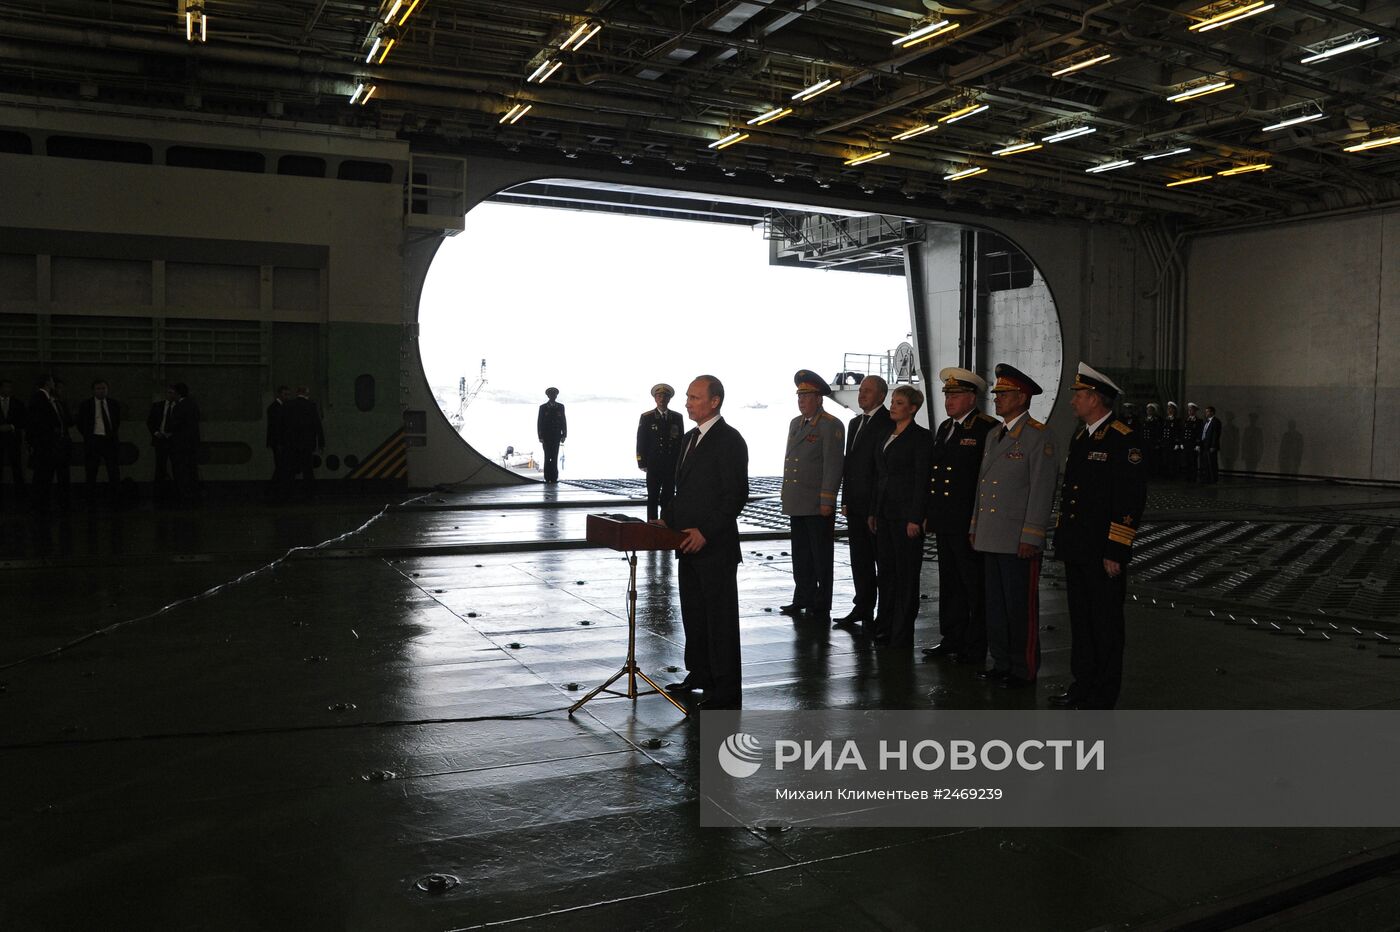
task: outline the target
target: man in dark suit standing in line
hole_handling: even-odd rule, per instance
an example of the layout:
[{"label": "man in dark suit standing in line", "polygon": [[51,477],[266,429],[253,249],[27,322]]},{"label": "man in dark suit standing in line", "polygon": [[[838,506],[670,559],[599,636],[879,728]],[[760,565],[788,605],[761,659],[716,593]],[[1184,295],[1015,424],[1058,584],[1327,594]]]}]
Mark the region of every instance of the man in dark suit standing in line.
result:
[{"label": "man in dark suit standing in line", "polygon": [[292,473],[292,461],[287,425],[287,405],[292,397],[290,387],[279,384],[273,400],[266,409],[266,447],[272,451],[274,462],[274,470],[271,482],[271,497],[277,501],[285,500],[288,496]]},{"label": "man in dark suit standing in line", "polygon": [[169,501],[170,495],[171,467],[171,436],[170,432],[171,414],[178,396],[173,385],[167,385],[164,399],[153,402],[149,410],[146,422],[151,439],[155,460],[153,479],[154,488],[153,495],[157,502]]},{"label": "man in dark suit standing in line", "polygon": [[0,380],[0,504],[3,503],[4,472],[9,469],[14,487],[16,503],[22,501],[24,483],[20,453],[27,416],[26,408],[19,398],[13,396],[13,384],[9,379]]},{"label": "man in dark suit standing in line", "polygon": [[878,579],[876,535],[870,531],[867,519],[872,513],[875,478],[875,456],[894,427],[884,403],[889,389],[886,380],[877,375],[868,375],[859,384],[857,402],[863,413],[849,421],[842,480],[842,513],[847,519],[849,556],[855,593],[851,613],[833,622],[834,627],[873,623],[878,599]]},{"label": "man in dark suit standing in line", "polygon": [[987,390],[986,380],[969,370],[950,366],[940,371],[946,418],[933,434],[932,463],[926,526],[936,536],[939,573],[939,623],[941,639],[937,645],[923,650],[925,657],[947,657],[959,662],[984,666],[987,650],[983,556],[971,550],[968,533],[977,492],[980,467],[989,432],[997,425],[997,420],[976,409],[979,393]]},{"label": "man in dark suit standing in line", "polygon": [[1201,427],[1201,438],[1199,446],[1200,470],[1200,482],[1205,483],[1216,483],[1218,479],[1218,462],[1222,427],[1213,406],[1205,406],[1205,418]]},{"label": "man in dark suit standing in line", "polygon": [[324,448],[325,440],[321,418],[317,406],[309,397],[309,388],[300,385],[296,390],[296,396],[288,402],[286,414],[286,433],[292,462],[290,479],[294,480],[299,476],[303,477],[303,497],[310,498],[314,487],[314,469],[317,453]]},{"label": "man in dark suit standing in line", "polygon": [[647,499],[647,520],[656,520],[669,504],[674,496],[676,464],[684,431],[684,421],[679,412],[670,411],[667,405],[676,392],[668,383],[657,383],[650,391],[657,407],[642,413],[637,431],[636,456],[638,467],[646,473]]},{"label": "man in dark suit standing in line", "polygon": [[120,470],[118,458],[119,434],[122,411],[120,403],[109,397],[109,386],[105,380],[97,379],[92,383],[92,395],[79,403],[77,414],[77,426],[83,441],[87,501],[90,506],[96,504],[96,482],[99,463],[104,466],[107,474],[109,500],[116,501],[120,482]]},{"label": "man in dark suit standing in line", "polygon": [[172,385],[176,397],[167,421],[170,437],[170,452],[174,473],[177,496],[183,500],[190,501],[196,497],[198,489],[198,456],[201,439],[200,428],[201,417],[197,403],[190,395],[188,386],[182,382]]},{"label": "man in dark suit standing in line", "polygon": [[747,446],[741,435],[719,415],[725,394],[722,384],[715,376],[701,375],[689,385],[686,397],[686,412],[696,425],[686,436],[677,469],[676,495],[663,515],[663,524],[687,535],[679,548],[679,588],[685,640],[686,678],[666,687],[671,693],[687,693],[698,689],[706,691],[700,709],[732,709],[741,707],[739,619],[736,569],[742,558],[736,519],[748,499]]},{"label": "man in dark suit standing in line", "polygon": [[25,433],[29,448],[29,464],[34,473],[32,502],[36,510],[42,514],[47,514],[51,508],[52,489],[58,469],[67,469],[67,453],[59,448],[67,445],[66,418],[61,409],[61,403],[55,395],[55,382],[51,374],[43,374],[36,379],[34,392],[27,407],[28,421]]},{"label": "man in dark suit standing in line", "polygon": [[565,406],[556,401],[560,389],[554,387],[546,388],[547,402],[540,406],[537,418],[537,436],[544,449],[544,479],[546,483],[558,483],[558,456],[560,445],[566,440],[567,426]]}]

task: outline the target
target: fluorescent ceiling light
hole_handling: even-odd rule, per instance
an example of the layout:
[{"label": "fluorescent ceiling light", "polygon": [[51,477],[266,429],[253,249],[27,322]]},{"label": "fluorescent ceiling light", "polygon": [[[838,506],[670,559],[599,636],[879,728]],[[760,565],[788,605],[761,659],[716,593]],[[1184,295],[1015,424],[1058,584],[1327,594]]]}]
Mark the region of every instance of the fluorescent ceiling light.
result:
[{"label": "fluorescent ceiling light", "polygon": [[563,64],[562,60],[557,60],[545,59],[527,79],[527,83],[537,82],[542,84]]},{"label": "fluorescent ceiling light", "polygon": [[569,49],[570,45],[582,36],[589,29],[589,23],[585,21],[578,24],[574,30],[564,41],[560,46],[560,51],[565,51]]},{"label": "fluorescent ceiling light", "polygon": [[1209,31],[1273,9],[1276,5],[1272,2],[1266,3],[1262,0],[1255,0],[1251,2],[1236,6],[1218,13],[1189,27],[1189,31],[1200,32]]},{"label": "fluorescent ceiling light", "polygon": [[900,45],[905,48],[927,41],[957,29],[960,25],[945,19],[924,26],[914,30],[906,35],[892,41],[891,45]]},{"label": "fluorescent ceiling light", "polygon": [[391,38],[385,46],[377,61],[378,65],[384,63],[392,49],[396,45],[396,40]]},{"label": "fluorescent ceiling light", "polygon": [[735,130],[720,139],[709,144],[707,148],[721,150],[749,138],[749,134]]},{"label": "fluorescent ceiling light", "polygon": [[792,96],[792,100],[806,101],[833,89],[843,83],[839,80],[833,80],[828,78],[820,81],[797,93]]},{"label": "fluorescent ceiling light", "polygon": [[1042,148],[1042,144],[1031,141],[1022,141],[992,152],[997,156],[1006,156],[1031,151]]},{"label": "fluorescent ceiling light", "polygon": [[882,159],[889,156],[891,152],[883,150],[877,150],[846,160],[844,164],[848,166],[857,166]]},{"label": "fluorescent ceiling light", "polygon": [[1383,41],[1380,36],[1370,36],[1365,38],[1359,38],[1353,41],[1319,52],[1309,55],[1301,59],[1301,63],[1306,64],[1327,59],[1348,52],[1371,46]]},{"label": "fluorescent ceiling light", "polygon": [[384,17],[384,23],[388,24],[392,21],[394,16],[401,7],[403,0],[394,0],[392,5]]},{"label": "fluorescent ceiling light", "polygon": [[1350,146],[1344,147],[1343,151],[1350,152],[1366,151],[1372,149],[1393,145],[1400,144],[1400,135],[1371,139]]},{"label": "fluorescent ceiling light", "polygon": [[577,51],[602,29],[602,25],[584,21],[578,25],[574,31],[567,37],[560,47],[561,51]]},{"label": "fluorescent ceiling light", "polygon": [[364,83],[359,83],[349,99],[349,104],[355,104],[364,90]]},{"label": "fluorescent ceiling light", "polygon": [[503,115],[498,122],[504,124],[514,124],[530,110],[532,109],[532,104],[526,104],[516,103]]},{"label": "fluorescent ceiling light", "polygon": [[1227,90],[1236,86],[1233,82],[1220,80],[1189,88],[1167,97],[1166,100],[1170,102],[1182,102],[1209,94]]},{"label": "fluorescent ceiling light", "polygon": [[790,108],[780,107],[776,107],[747,121],[747,125],[754,126],[760,126],[775,121],[795,112]]},{"label": "fluorescent ceiling light", "polygon": [[932,123],[925,123],[897,134],[890,138],[894,141],[905,141],[935,130],[938,124]]},{"label": "fluorescent ceiling light", "polygon": [[1200,175],[1176,180],[1165,184],[1168,188],[1187,185],[1201,182],[1212,179],[1214,175]]},{"label": "fluorescent ceiling light", "polygon": [[1263,127],[1263,131],[1272,131],[1277,130],[1291,126],[1323,119],[1326,115],[1320,111],[1319,113],[1308,114],[1283,120],[1279,122]]},{"label": "fluorescent ceiling light", "polygon": [[1135,164],[1133,160],[1121,159],[1116,161],[1100,164],[1084,170],[1088,173],[1097,173],[1115,170]]},{"label": "fluorescent ceiling light", "polygon": [[1061,131],[1042,138],[1042,142],[1052,144],[1096,132],[1098,128],[1089,126],[1081,126],[1070,129]]},{"label": "fluorescent ceiling light", "polygon": [[422,0],[413,0],[408,9],[399,20],[397,25],[402,28],[420,3]]},{"label": "fluorescent ceiling light", "polygon": [[1183,146],[1148,154],[1141,157],[1144,161],[1159,159],[1192,152],[1192,148]]},{"label": "fluorescent ceiling light", "polygon": [[360,101],[360,105],[363,106],[367,103],[377,90],[377,85],[371,85],[366,91]]},{"label": "fluorescent ceiling light", "polygon": [[945,175],[943,180],[950,181],[960,180],[978,175],[987,172],[987,169],[982,167],[971,167]]},{"label": "fluorescent ceiling light", "polygon": [[1083,60],[1053,72],[1051,76],[1056,77],[1090,67],[1094,65],[1108,61],[1112,59],[1111,54],[1107,53]]},{"label": "fluorescent ceiling light", "polygon": [[982,112],[989,109],[989,105],[985,104],[981,104],[971,103],[960,109],[939,118],[937,122],[951,124],[972,115]]},{"label": "fluorescent ceiling light", "polygon": [[1224,170],[1217,174],[1223,177],[1268,170],[1273,166],[1268,163],[1256,163],[1252,164],[1239,166]]},{"label": "fluorescent ceiling light", "polygon": [[374,39],[369,51],[365,58],[365,63],[369,63],[373,59],[379,48],[381,43],[381,38],[377,36]]}]

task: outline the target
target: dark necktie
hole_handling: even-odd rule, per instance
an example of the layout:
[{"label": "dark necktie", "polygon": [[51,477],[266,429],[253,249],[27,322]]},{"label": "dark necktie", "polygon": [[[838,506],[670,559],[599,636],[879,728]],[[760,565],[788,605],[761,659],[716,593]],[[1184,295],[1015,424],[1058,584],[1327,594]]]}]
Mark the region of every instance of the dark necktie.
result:
[{"label": "dark necktie", "polygon": [[855,430],[853,431],[852,438],[852,444],[853,446],[861,430],[864,427],[870,416],[863,414],[857,418]]},{"label": "dark necktie", "polygon": [[101,412],[105,435],[110,436],[112,428],[106,400],[102,398],[101,403]]},{"label": "dark necktie", "polygon": [[172,402],[167,400],[165,406],[161,421],[160,432],[164,433],[168,433],[167,426],[168,419],[172,408]]},{"label": "dark necktie", "polygon": [[682,463],[686,462],[698,443],[700,432],[698,428],[692,431],[690,440],[688,444],[684,455],[681,461]]},{"label": "dark necktie", "polygon": [[1007,427],[1004,424],[999,432],[998,439],[999,442],[1005,438],[1009,431]]}]

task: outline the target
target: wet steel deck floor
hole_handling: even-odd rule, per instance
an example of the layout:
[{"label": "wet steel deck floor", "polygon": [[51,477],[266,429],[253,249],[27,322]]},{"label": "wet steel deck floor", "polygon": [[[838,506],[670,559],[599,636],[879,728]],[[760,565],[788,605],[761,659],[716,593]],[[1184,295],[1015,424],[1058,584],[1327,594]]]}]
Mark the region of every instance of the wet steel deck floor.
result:
[{"label": "wet steel deck floor", "polygon": [[[625,648],[625,560],[581,544],[584,515],[592,511],[641,513],[631,498],[565,485],[426,495],[405,506],[354,498],[277,509],[241,502],[212,503],[197,511],[78,512],[44,527],[0,513],[0,929],[450,930],[504,923],[511,928],[1089,929],[1094,928],[1395,928],[1400,908],[1400,830],[700,830],[696,722],[681,720],[661,697],[597,700],[571,721],[564,708],[617,669]],[[1372,631],[1394,632],[1398,621],[1268,601],[1267,592],[1232,604],[1227,587],[1170,561],[1209,549],[1264,574],[1280,554],[1210,530],[1223,521],[1290,537],[1289,554],[1324,539],[1330,560],[1387,579],[1397,573],[1396,553],[1373,536],[1400,497],[1396,490],[1231,482],[1207,491],[1180,485],[1155,489],[1145,537],[1157,534],[1162,553],[1134,565],[1124,708],[1400,708],[1400,666]],[[755,506],[739,574],[746,709],[1039,707],[1066,682],[1069,637],[1062,590],[1052,568],[1043,587],[1044,671],[1034,693],[987,690],[964,668],[868,647],[844,632],[796,625],[774,611],[790,594],[790,564],[763,505]],[[669,681],[683,654],[673,561],[643,554],[638,653],[643,669]],[[1258,634],[1244,618],[1265,611],[1316,624],[1361,622],[1367,638],[1312,642]],[[926,562],[920,642],[934,641],[937,567]],[[461,880],[442,894],[420,892],[415,882],[439,872]],[[838,547],[838,604],[850,599],[843,547]]]}]

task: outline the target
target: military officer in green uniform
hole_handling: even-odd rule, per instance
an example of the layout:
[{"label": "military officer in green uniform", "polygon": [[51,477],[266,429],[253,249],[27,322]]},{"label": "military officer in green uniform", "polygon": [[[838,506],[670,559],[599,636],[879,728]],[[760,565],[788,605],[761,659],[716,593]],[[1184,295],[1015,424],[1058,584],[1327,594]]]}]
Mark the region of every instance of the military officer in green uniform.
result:
[{"label": "military officer in green uniform", "polygon": [[968,532],[977,490],[977,480],[987,436],[999,422],[976,408],[979,394],[988,388],[984,378],[964,368],[951,367],[940,370],[946,418],[933,432],[930,485],[924,527],[936,536],[939,574],[939,644],[922,650],[925,657],[948,657],[962,663],[984,665],[987,650],[983,558],[971,549]]},{"label": "military officer in green uniform", "polygon": [[676,463],[679,455],[681,439],[685,431],[681,413],[668,410],[669,401],[674,395],[674,390],[668,383],[658,383],[650,390],[656,406],[640,415],[636,444],[636,456],[638,467],[646,473],[647,499],[647,520],[656,520],[661,510],[669,504],[674,494]]},{"label": "military officer in green uniform", "polygon": [[829,384],[819,375],[805,368],[794,375],[800,414],[790,424],[785,457],[781,501],[782,513],[790,517],[794,586],[793,601],[780,609],[784,614],[829,623],[832,601],[836,499],[843,475],[845,429],[840,420],[822,409],[822,399],[832,393]]},{"label": "military officer in green uniform", "polygon": [[996,364],[994,393],[996,412],[1004,422],[989,434],[979,472],[977,496],[970,523],[971,548],[983,555],[985,577],[987,636],[993,666],[977,675],[991,685],[1009,689],[1029,686],[1037,678],[1040,661],[1038,586],[1057,474],[1055,447],[1046,425],[1029,415],[1030,399],[1043,391],[1034,380],[1009,364]]},{"label": "military officer in green uniform", "polygon": [[1065,693],[1050,697],[1052,705],[1090,709],[1113,709],[1117,702],[1122,681],[1126,570],[1145,504],[1146,490],[1143,446],[1138,432],[1112,416],[1112,406],[1121,390],[1110,378],[1081,362],[1072,389],[1071,406],[1081,423],[1070,444],[1061,493],[1060,517],[1054,537],[1056,558],[1065,562],[1066,589],[1071,627],[1071,685]]}]

